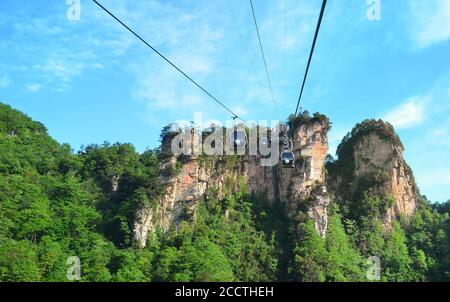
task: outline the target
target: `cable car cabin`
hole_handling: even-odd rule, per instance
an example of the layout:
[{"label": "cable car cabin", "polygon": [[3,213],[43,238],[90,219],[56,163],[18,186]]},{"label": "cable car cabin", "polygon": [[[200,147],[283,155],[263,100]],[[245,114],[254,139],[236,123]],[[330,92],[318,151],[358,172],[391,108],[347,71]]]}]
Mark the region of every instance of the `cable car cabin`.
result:
[{"label": "cable car cabin", "polygon": [[284,150],[283,150],[280,157],[282,166],[288,168],[295,168],[295,160],[294,153],[291,151],[286,149]]},{"label": "cable car cabin", "polygon": [[233,133],[231,135],[231,143],[234,147],[235,148],[240,148],[245,147],[247,138],[245,130],[241,129],[235,129]]}]

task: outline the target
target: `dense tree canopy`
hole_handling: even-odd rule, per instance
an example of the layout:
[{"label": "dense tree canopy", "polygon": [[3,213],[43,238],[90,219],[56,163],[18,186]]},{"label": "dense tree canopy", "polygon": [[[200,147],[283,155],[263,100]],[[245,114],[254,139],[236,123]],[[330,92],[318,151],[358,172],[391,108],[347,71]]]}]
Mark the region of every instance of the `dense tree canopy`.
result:
[{"label": "dense tree canopy", "polygon": [[[388,206],[389,198],[381,199],[363,185],[355,202],[332,203],[329,209],[330,215],[327,235],[323,239],[315,230],[314,222],[304,213],[300,213],[297,220],[288,220],[281,202],[270,204],[263,197],[248,194],[244,182],[240,181],[240,191],[233,193],[229,192],[221,199],[215,188],[209,188],[208,198],[200,202],[195,210],[195,221],[186,221],[163,234],[158,231],[150,237],[145,248],[139,249],[133,245],[132,228],[137,209],[143,206],[153,206],[165,187],[158,176],[158,165],[166,155],[160,150],[148,150],[140,155],[131,144],[117,144],[88,145],[75,155],[68,145],[60,145],[49,136],[44,126],[5,105],[0,104],[0,281],[70,281],[71,257],[78,257],[81,264],[81,281],[272,281],[281,280],[304,281],[367,281],[368,259],[373,256],[379,257],[381,262],[380,281],[448,280],[450,276],[450,204],[432,205],[424,198],[412,219],[401,219],[388,230],[383,228],[379,213]],[[374,127],[387,134],[385,126],[373,121],[361,126],[361,131]],[[310,118],[329,123],[322,115],[316,115]],[[166,127],[162,136],[172,132],[171,127]]]}]

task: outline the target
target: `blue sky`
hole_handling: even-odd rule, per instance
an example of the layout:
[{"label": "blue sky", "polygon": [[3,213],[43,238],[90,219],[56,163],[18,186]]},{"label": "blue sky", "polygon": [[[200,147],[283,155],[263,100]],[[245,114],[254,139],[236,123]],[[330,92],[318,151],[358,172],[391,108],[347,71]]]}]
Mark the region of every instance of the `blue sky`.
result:
[{"label": "blue sky", "polygon": [[[89,0],[81,0],[80,21],[68,21],[66,0],[43,1],[27,0],[2,0],[0,6],[0,101],[11,105],[45,124],[52,136],[60,142],[68,142],[76,151],[82,145],[107,141],[132,142],[139,151],[158,146],[159,132],[163,126],[175,120],[192,120],[196,111],[201,111],[206,119],[228,120],[230,116],[116,23]],[[329,116],[334,125],[329,137],[332,154],[341,139],[356,123],[368,118],[384,118],[393,123],[405,146],[405,156],[413,170],[422,193],[434,201],[446,201],[450,195],[450,0],[381,0],[381,20],[369,21],[366,14],[369,7],[365,0],[329,1],[301,106],[311,112],[319,111]],[[135,1],[104,0],[100,1],[221,100],[247,120],[277,119],[266,80],[248,0],[199,0]],[[253,0],[276,99],[282,119],[293,113],[320,6],[320,0],[286,0],[286,19],[284,13],[285,0]]]}]

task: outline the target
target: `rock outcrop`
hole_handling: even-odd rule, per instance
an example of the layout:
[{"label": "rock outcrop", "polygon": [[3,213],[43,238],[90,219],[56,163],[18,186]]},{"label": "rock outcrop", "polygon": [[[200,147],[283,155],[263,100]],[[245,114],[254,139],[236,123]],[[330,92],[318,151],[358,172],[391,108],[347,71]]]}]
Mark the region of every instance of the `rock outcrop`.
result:
[{"label": "rock outcrop", "polygon": [[[196,205],[207,197],[208,189],[213,187],[218,190],[219,197],[223,197],[225,193],[238,191],[241,184],[245,184],[249,192],[264,196],[269,203],[279,201],[285,205],[287,219],[294,219],[301,210],[314,220],[317,232],[322,236],[326,235],[328,220],[327,209],[332,197],[338,202],[360,200],[355,197],[361,190],[369,189],[380,193],[381,198],[389,198],[394,201],[384,213],[379,214],[388,230],[392,222],[401,215],[411,216],[418,205],[418,194],[412,173],[402,155],[403,147],[398,137],[390,125],[381,121],[366,121],[358,125],[343,141],[338,149],[339,160],[327,164],[328,173],[325,173],[325,163],[328,151],[327,133],[329,129],[329,121],[322,116],[316,114],[313,119],[307,116],[293,132],[293,149],[296,159],[295,168],[284,168],[279,165],[267,167],[260,164],[260,156],[243,155],[231,157],[227,155],[183,157],[181,168],[173,177],[161,176],[167,189],[152,207],[148,206],[138,210],[134,224],[134,239],[138,246],[144,247],[148,236],[158,228],[165,233],[172,227],[177,227],[182,220],[194,221]],[[163,164],[164,167],[171,166],[174,170],[177,165],[176,158],[172,157]],[[370,179],[370,187],[364,187],[367,183],[366,179]],[[171,145],[166,141],[163,145],[167,148]]]},{"label": "rock outcrop", "polygon": [[403,157],[403,145],[391,125],[380,120],[368,120],[356,126],[350,135],[349,133],[338,148],[338,159],[331,167],[328,179],[328,184],[337,200],[355,200],[362,191],[372,191],[382,199],[392,199],[392,203],[386,211],[380,214],[385,227],[389,229],[393,221],[402,216],[411,217],[417,207],[419,195],[413,174]]},{"label": "rock outcrop", "polygon": [[[308,201],[308,214],[314,219],[318,232],[324,236],[326,231],[327,223],[327,206],[330,200],[326,192],[324,170],[324,160],[328,151],[327,132],[329,128],[328,121],[312,120],[302,125],[294,132],[294,152],[297,159],[295,169],[282,168],[278,165],[267,167],[260,165],[260,157],[247,155],[230,157],[226,155],[209,157],[204,161],[202,157],[185,157],[181,170],[176,176],[166,179],[166,191],[154,207],[143,207],[136,215],[133,232],[135,241],[139,247],[144,247],[148,236],[158,228],[165,232],[172,226],[177,227],[181,221],[195,219],[194,214],[197,203],[205,198],[208,188],[214,187],[218,190],[219,196],[227,192],[238,191],[240,183],[245,183],[249,192],[265,196],[268,202],[281,201],[286,205],[286,215],[290,218],[294,218],[302,204]],[[176,165],[173,157],[172,162],[165,165]]]}]

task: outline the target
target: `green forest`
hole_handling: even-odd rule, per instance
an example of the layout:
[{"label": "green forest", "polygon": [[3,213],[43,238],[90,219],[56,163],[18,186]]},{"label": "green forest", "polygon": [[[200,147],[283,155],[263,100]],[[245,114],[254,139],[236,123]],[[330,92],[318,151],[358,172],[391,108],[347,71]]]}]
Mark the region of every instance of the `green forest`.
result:
[{"label": "green forest", "polygon": [[[152,205],[165,189],[157,176],[159,163],[165,155],[158,149],[138,153],[131,144],[106,142],[100,145],[88,145],[75,152],[68,144],[60,144],[50,137],[45,126],[8,106],[0,103],[0,281],[92,282],[105,281],[117,282],[182,281],[318,281],[322,282],[359,281],[381,282],[392,281],[448,281],[450,277],[450,202],[434,205],[422,196],[419,208],[411,219],[402,218],[395,222],[389,233],[383,230],[378,211],[381,201],[370,193],[361,194],[358,203],[332,203],[329,208],[329,221],[327,234],[324,239],[316,232],[313,221],[301,211],[295,219],[287,220],[282,203],[269,204],[264,197],[248,193],[244,182],[238,192],[229,192],[221,199],[215,188],[210,188],[205,199],[196,207],[195,221],[187,220],[165,233],[158,231],[149,238],[145,248],[138,248],[131,237],[135,212],[143,205]],[[74,256],[80,258],[81,272],[79,281],[68,278],[68,272],[73,264],[67,260]],[[368,272],[373,264],[368,258],[377,255],[381,260],[380,278],[374,279],[368,278]],[[119,184],[116,190],[111,190],[115,179]]]}]

